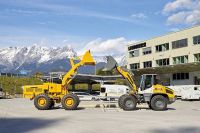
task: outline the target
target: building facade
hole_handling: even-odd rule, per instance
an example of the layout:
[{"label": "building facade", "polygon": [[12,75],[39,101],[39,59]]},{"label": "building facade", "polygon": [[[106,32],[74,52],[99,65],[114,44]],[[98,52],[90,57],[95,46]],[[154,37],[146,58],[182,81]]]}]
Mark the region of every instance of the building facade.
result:
[{"label": "building facade", "polygon": [[126,55],[128,63],[128,69],[132,70],[133,73],[137,76],[147,73],[154,73],[159,74],[163,82],[167,85],[189,85],[200,84],[200,26],[196,26],[194,27],[175,32],[162,36],[157,37],[144,41],[132,44],[127,45],[127,55]]}]

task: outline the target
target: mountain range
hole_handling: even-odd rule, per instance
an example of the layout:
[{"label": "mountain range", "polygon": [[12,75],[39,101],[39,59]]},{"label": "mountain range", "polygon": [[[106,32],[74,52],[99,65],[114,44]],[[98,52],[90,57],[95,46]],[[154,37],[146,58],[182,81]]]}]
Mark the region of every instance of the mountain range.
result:
[{"label": "mountain range", "polygon": [[[26,71],[26,73],[31,73],[40,72],[47,73],[51,71],[65,71],[69,70],[71,66],[70,65],[69,58],[72,58],[77,56],[77,52],[70,46],[60,47],[46,47],[35,44],[33,46],[23,47],[9,47],[0,49],[0,71],[1,73],[6,72],[18,73]],[[95,69],[99,69],[103,67],[105,65],[106,59],[105,61],[105,56],[93,56],[95,60],[97,63],[96,68],[94,67],[89,66],[82,68],[78,69],[80,73],[94,73]],[[118,54],[112,56],[117,60],[120,65],[125,65],[126,63],[125,56],[121,54],[117,55]]]}]

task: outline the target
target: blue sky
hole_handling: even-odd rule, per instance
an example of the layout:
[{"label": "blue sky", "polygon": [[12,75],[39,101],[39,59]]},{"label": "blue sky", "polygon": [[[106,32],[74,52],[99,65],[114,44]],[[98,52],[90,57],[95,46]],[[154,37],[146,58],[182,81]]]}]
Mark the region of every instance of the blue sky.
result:
[{"label": "blue sky", "polygon": [[[196,15],[197,19],[200,12],[190,13],[195,11],[200,11],[196,8],[187,8],[193,4],[200,4],[199,0],[156,0],[152,1],[148,0],[61,0],[5,0],[0,0],[0,47],[13,46],[27,46],[36,43],[43,45],[56,46],[72,45],[75,49],[79,50],[85,47],[100,45],[109,45],[110,39],[112,43],[116,38],[125,44],[125,43],[131,40],[141,40],[164,34],[176,30],[191,26],[199,23],[198,19],[195,20],[194,19],[188,21],[187,17],[191,18],[191,15]],[[180,17],[185,15],[185,19]],[[186,13],[182,15],[179,13]],[[188,14],[188,9],[190,14]]]}]

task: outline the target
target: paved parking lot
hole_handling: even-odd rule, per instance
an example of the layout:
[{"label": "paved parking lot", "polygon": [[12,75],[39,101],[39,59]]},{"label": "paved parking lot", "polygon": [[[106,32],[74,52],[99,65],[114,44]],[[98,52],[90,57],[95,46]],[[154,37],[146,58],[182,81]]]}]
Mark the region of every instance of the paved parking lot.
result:
[{"label": "paved parking lot", "polygon": [[200,101],[176,101],[174,104],[170,105],[168,110],[159,112],[154,111],[147,109],[147,106],[143,105],[139,106],[138,110],[132,111],[124,111],[118,108],[105,109],[101,108],[92,108],[98,104],[98,102],[82,102],[79,109],[75,111],[66,111],[58,106],[55,109],[43,111],[40,111],[34,108],[33,102],[25,99],[0,99],[0,133],[62,133],[96,133],[100,132],[121,133],[128,133],[132,132],[137,133],[200,133]]}]

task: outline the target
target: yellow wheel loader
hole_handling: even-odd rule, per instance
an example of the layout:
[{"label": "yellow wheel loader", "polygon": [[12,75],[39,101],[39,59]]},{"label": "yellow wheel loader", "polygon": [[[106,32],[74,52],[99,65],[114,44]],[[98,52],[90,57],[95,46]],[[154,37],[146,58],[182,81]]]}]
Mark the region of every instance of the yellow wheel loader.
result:
[{"label": "yellow wheel loader", "polygon": [[131,89],[129,94],[126,94],[119,97],[118,104],[121,109],[129,111],[130,110],[135,110],[137,105],[138,104],[143,103],[147,103],[152,110],[159,111],[165,110],[167,109],[167,105],[172,103],[176,100],[175,95],[173,90],[167,87],[160,84],[158,84],[158,75],[154,74],[145,74],[141,76],[140,86],[138,88],[136,85],[133,79],[131,73],[123,69],[119,66],[118,65],[115,59],[111,56],[107,56],[107,63],[105,66],[104,71],[115,69],[127,80]]},{"label": "yellow wheel loader", "polygon": [[71,67],[71,69],[66,73],[62,79],[62,83],[61,84],[53,83],[44,83],[41,85],[29,85],[23,86],[23,96],[24,98],[28,98],[32,100],[34,99],[34,104],[37,109],[42,110],[47,110],[53,107],[55,103],[61,103],[63,108],[67,110],[73,110],[77,109],[78,106],[80,101],[79,100],[78,95],[69,93],[68,89],[67,89],[69,84],[70,84],[73,79],[73,76],[77,73],[77,69],[82,66],[85,65],[95,65],[95,62],[90,52],[91,51],[87,51],[77,64],[74,63],[74,59],[70,59]]}]

